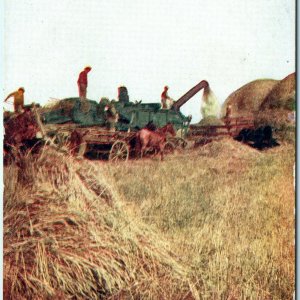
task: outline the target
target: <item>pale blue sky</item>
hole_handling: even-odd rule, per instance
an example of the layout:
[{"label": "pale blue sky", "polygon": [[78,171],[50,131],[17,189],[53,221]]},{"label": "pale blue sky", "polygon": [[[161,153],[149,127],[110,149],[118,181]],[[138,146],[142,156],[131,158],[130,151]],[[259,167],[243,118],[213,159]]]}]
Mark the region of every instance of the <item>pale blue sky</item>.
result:
[{"label": "pale blue sky", "polygon": [[[169,93],[172,98],[177,99],[201,80],[206,79],[220,102],[224,101],[229,94],[246,83],[259,78],[268,78],[281,79],[295,71],[295,0],[262,0],[252,1],[230,0],[163,0],[113,0],[107,1],[91,0],[4,0],[4,96],[22,85],[26,88],[25,103],[38,102],[44,104],[50,97],[61,98],[77,96],[77,76],[85,65],[90,65],[94,68],[89,74],[88,99],[98,100],[103,96],[116,99],[118,85],[127,85],[131,100],[142,100],[146,102],[158,102],[164,85],[170,85]],[[193,115],[193,121],[200,120],[200,104],[202,92],[200,92],[181,108],[184,113]]]}]

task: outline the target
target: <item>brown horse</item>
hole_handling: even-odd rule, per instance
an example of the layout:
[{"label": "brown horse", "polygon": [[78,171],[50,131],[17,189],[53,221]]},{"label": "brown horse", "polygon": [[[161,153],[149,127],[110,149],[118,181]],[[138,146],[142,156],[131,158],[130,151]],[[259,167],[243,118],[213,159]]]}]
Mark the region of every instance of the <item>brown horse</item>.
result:
[{"label": "brown horse", "polygon": [[142,158],[144,156],[143,155],[147,149],[151,148],[158,151],[156,152],[161,154],[161,160],[163,160],[163,154],[168,134],[175,136],[176,134],[175,130],[172,124],[168,122],[168,124],[161,128],[159,128],[155,131],[152,131],[146,128],[141,129],[137,134],[136,137],[136,151],[138,154],[140,150],[140,154]]}]

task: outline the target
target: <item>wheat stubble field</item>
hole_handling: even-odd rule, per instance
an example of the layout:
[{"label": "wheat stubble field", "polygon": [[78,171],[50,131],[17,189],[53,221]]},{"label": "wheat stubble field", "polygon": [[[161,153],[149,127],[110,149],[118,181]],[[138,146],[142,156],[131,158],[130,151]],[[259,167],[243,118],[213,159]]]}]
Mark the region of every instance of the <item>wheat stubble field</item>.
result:
[{"label": "wheat stubble field", "polygon": [[294,236],[295,216],[294,173],[295,153],[294,144],[284,142],[277,148],[259,151],[230,139],[223,139],[196,149],[190,149],[167,156],[163,162],[156,157],[119,164],[100,161],[78,160],[45,147],[38,157],[24,156],[21,161],[4,167],[4,299],[292,299],[294,290],[295,266]]}]

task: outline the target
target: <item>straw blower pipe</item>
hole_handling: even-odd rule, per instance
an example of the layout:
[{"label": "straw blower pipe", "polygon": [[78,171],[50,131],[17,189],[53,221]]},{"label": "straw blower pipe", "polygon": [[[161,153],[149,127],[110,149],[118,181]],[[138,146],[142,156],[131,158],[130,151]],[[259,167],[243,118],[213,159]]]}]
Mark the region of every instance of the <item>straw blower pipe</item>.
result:
[{"label": "straw blower pipe", "polygon": [[209,87],[209,83],[205,80],[203,80],[195,86],[186,93],[181,97],[173,104],[172,109],[176,111],[179,111],[180,107],[184,104],[197,93],[202,89],[206,89]]}]

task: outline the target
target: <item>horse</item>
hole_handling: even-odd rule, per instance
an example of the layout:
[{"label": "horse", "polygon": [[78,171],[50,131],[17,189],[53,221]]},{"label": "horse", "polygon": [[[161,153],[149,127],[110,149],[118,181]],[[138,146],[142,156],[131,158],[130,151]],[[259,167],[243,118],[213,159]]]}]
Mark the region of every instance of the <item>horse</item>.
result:
[{"label": "horse", "polygon": [[159,127],[156,131],[152,131],[146,128],[141,129],[137,134],[136,137],[136,152],[138,153],[140,149],[140,153],[142,159],[144,153],[147,149],[152,148],[158,151],[156,152],[161,154],[161,160],[163,160],[163,155],[168,133],[172,136],[176,135],[175,129],[171,123],[167,123],[164,127],[160,128]]},{"label": "horse", "polygon": [[164,134],[166,134],[166,136],[170,135],[174,137],[175,135],[176,137],[176,132],[172,124],[173,123],[168,122],[165,126],[156,129],[156,132]]}]

